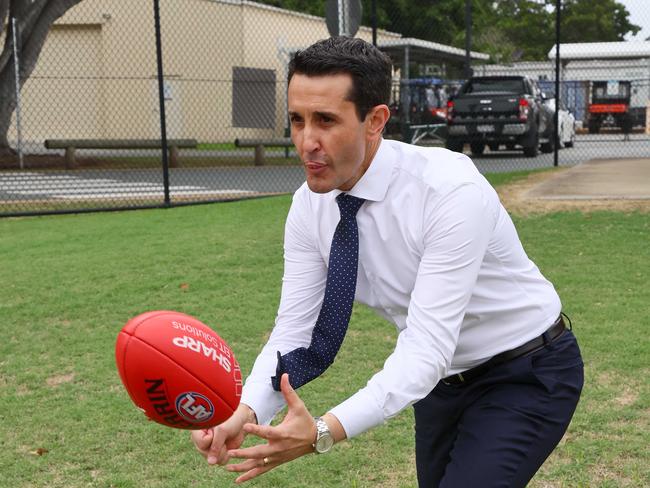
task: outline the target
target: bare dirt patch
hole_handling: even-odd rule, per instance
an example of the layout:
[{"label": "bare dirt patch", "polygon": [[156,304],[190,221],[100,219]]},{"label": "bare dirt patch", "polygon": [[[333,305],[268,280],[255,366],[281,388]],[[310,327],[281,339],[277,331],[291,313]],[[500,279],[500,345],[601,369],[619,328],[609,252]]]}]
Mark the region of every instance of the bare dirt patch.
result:
[{"label": "bare dirt patch", "polygon": [[[521,215],[548,213],[563,211],[578,211],[586,213],[603,210],[629,212],[639,211],[646,213],[650,212],[650,198],[628,198],[620,190],[621,181],[610,175],[609,182],[617,191],[618,196],[591,198],[587,195],[568,196],[564,198],[555,196],[549,197],[543,190],[543,186],[549,188],[556,182],[565,184],[568,177],[573,177],[575,173],[575,168],[561,168],[539,173],[534,173],[523,179],[497,187],[497,191],[505,208],[511,213]],[[626,173],[626,179],[631,180],[630,175]]]},{"label": "bare dirt patch", "polygon": [[70,374],[58,375],[53,376],[46,379],[47,385],[51,387],[58,386],[58,385],[70,382],[74,380],[75,374],[71,372]]}]

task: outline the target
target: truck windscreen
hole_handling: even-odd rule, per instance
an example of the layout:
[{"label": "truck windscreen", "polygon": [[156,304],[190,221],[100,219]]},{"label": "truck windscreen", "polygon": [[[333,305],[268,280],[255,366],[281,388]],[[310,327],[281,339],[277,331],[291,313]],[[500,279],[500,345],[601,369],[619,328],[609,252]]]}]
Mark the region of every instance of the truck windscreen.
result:
[{"label": "truck windscreen", "polygon": [[525,93],[523,81],[524,80],[518,79],[507,80],[501,79],[496,80],[483,79],[473,80],[469,83],[463,93],[497,92]]},{"label": "truck windscreen", "polygon": [[605,83],[599,82],[595,82],[593,87],[594,93],[594,98],[603,99],[615,99],[626,98],[630,96],[630,85],[622,82],[611,82]]}]

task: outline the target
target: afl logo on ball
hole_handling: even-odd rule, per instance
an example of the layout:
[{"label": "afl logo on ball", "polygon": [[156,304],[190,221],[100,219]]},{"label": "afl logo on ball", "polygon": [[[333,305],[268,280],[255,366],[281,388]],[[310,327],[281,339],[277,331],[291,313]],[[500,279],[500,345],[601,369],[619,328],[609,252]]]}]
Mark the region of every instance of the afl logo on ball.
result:
[{"label": "afl logo on ball", "polygon": [[175,403],[177,412],[187,421],[193,423],[200,423],[205,422],[211,419],[214,413],[214,407],[210,400],[205,396],[195,392],[186,392],[179,395],[176,399]]}]

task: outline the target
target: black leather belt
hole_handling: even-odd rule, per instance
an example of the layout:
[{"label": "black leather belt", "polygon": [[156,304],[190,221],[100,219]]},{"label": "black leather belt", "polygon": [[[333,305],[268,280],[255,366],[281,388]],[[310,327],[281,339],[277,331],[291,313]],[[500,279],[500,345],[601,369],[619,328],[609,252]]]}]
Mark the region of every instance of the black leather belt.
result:
[{"label": "black leather belt", "polygon": [[562,315],[560,315],[556,322],[544,333],[533,339],[514,349],[503,352],[493,357],[488,361],[468,370],[442,379],[441,381],[447,385],[460,385],[473,380],[498,365],[525,355],[527,355],[539,350],[547,344],[552,342],[559,338],[566,329],[566,326]]}]

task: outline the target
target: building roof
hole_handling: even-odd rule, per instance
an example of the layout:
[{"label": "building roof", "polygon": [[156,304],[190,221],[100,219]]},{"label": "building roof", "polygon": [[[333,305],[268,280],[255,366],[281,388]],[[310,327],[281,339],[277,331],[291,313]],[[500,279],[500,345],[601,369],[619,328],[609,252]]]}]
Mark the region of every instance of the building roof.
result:
[{"label": "building roof", "polygon": [[[432,63],[441,59],[460,61],[465,60],[465,50],[460,48],[455,47],[415,38],[401,38],[392,40],[378,41],[378,47],[383,51],[388,54],[396,65],[402,65],[406,56],[406,50],[408,47],[408,55],[410,62],[422,64]],[[480,52],[470,51],[471,60],[489,61],[489,55]]]},{"label": "building roof", "polygon": [[[560,43],[560,58],[564,60],[591,59],[632,58],[650,58],[650,41],[627,41],[623,42],[603,42],[581,43]],[[551,49],[548,54],[548,59],[555,59],[556,53],[556,44]]]}]

